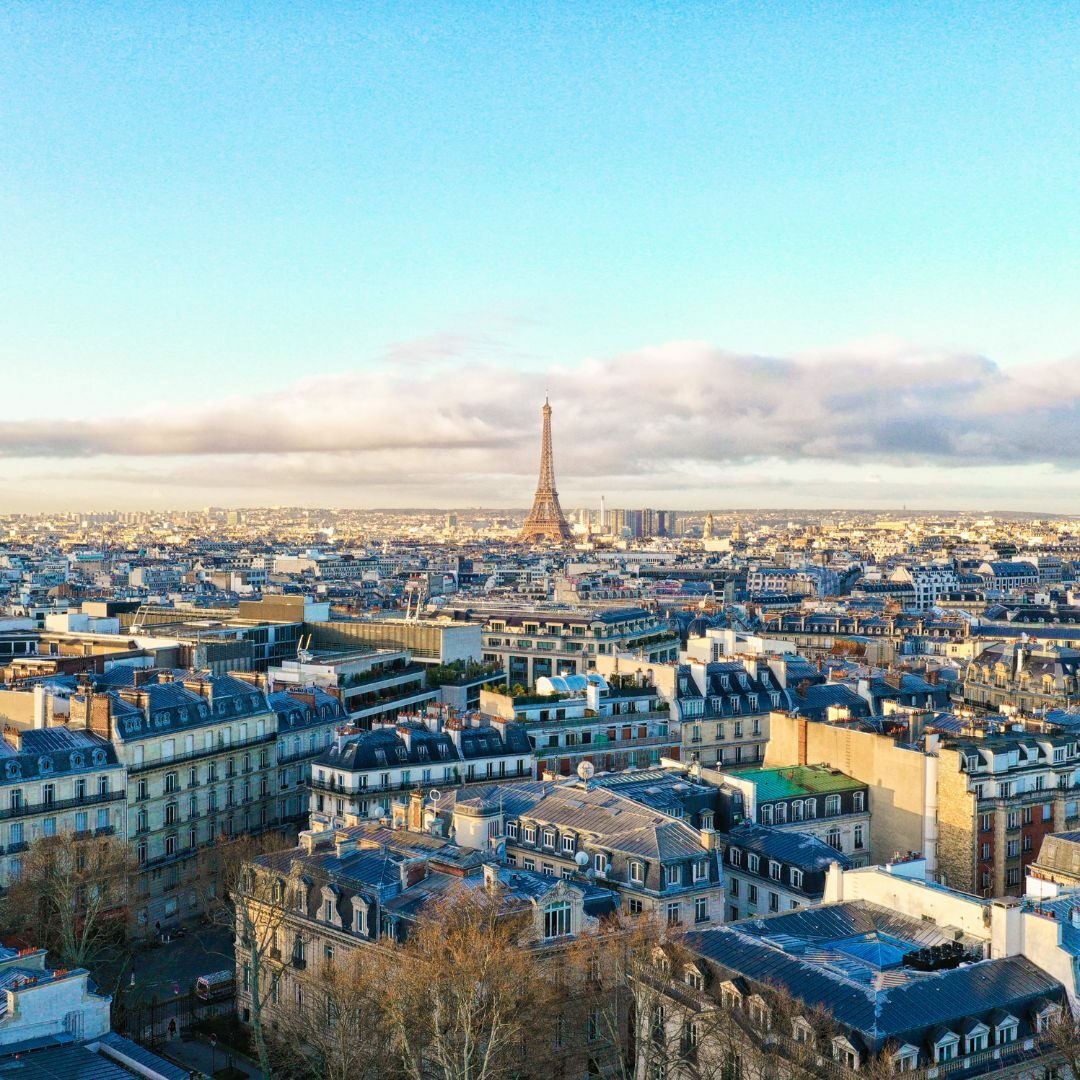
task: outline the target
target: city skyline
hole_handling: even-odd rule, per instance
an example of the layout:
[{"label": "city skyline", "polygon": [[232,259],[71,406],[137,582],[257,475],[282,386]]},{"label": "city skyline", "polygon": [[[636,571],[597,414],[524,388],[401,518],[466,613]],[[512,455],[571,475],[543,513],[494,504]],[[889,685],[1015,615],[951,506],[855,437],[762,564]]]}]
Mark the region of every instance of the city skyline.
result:
[{"label": "city skyline", "polygon": [[1080,399],[1075,322],[1075,163],[1080,114],[1071,79],[1080,26],[1053,3],[827,7],[634,4],[503,6],[479,3],[288,10],[257,2],[236,13],[116,4],[98,20],[50,2],[10,8],[0,46],[0,97],[4,102],[0,351],[7,379],[0,407],[0,503],[14,511],[207,505],[526,506],[534,483],[535,409],[549,386],[557,413],[560,491],[567,505],[616,505],[1002,508],[1066,513],[1075,507]]}]

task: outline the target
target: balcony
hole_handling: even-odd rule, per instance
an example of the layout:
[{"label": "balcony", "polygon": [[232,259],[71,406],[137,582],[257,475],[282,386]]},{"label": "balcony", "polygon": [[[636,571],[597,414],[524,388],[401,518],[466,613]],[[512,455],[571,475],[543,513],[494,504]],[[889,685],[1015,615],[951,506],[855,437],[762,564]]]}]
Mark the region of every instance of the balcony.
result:
[{"label": "balcony", "polygon": [[21,803],[17,806],[0,809],[0,820],[11,819],[41,814],[49,814],[122,800],[126,799],[126,792],[116,791],[63,800],[54,800],[49,802]]},{"label": "balcony", "polygon": [[218,741],[213,747],[197,749],[183,753],[149,762],[135,763],[128,766],[128,775],[135,775],[155,770],[167,769],[183,763],[217,756],[250,747],[276,741],[277,736],[276,731],[248,739],[229,743]]}]

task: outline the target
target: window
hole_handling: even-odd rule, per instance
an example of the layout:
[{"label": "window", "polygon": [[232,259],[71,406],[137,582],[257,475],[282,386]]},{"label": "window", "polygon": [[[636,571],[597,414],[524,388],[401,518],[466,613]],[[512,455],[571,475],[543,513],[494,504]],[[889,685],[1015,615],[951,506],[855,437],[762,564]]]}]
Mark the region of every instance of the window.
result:
[{"label": "window", "polygon": [[859,823],[854,826],[853,835],[853,846],[855,850],[860,850],[865,847],[864,832],[864,828],[863,824]]},{"label": "window", "polygon": [[709,875],[708,870],[708,863],[703,860],[693,862],[693,881],[698,882],[707,880]]},{"label": "window", "polygon": [[542,873],[548,876],[554,876],[554,864],[547,862],[543,862],[541,865],[541,869]]},{"label": "window", "polygon": [[554,829],[545,829],[543,833],[543,846],[549,848],[555,848],[556,834]]},{"label": "window", "polygon": [[771,879],[779,881],[781,878],[781,864],[774,860],[769,860],[769,876]]},{"label": "window", "polygon": [[934,1058],[936,1064],[953,1060],[958,1056],[958,1046],[959,1040],[957,1036],[951,1032],[942,1036],[940,1040],[934,1045]]},{"label": "window", "polygon": [[762,824],[767,825],[772,825],[774,822],[774,808],[772,804],[766,804],[761,806],[760,811],[760,819]]},{"label": "window", "polygon": [[675,902],[669,902],[666,907],[667,923],[670,926],[675,926],[681,924],[681,904],[676,900]]},{"label": "window", "polygon": [[665,880],[667,887],[681,885],[682,869],[681,865],[677,864],[675,865],[669,865],[665,867]]},{"label": "window", "polygon": [[970,1054],[980,1052],[987,1049],[988,1045],[988,1031],[990,1030],[983,1025],[979,1025],[968,1033],[965,1039],[965,1054]]},{"label": "window", "polygon": [[637,861],[631,861],[629,864],[629,878],[631,882],[639,884],[644,882],[645,878],[645,865]]},{"label": "window", "polygon": [[546,906],[544,913],[544,937],[548,939],[569,935],[571,931],[571,905],[567,902],[559,902]]},{"label": "window", "polygon": [[523,840],[528,843],[533,844],[536,840],[536,825],[525,825],[523,828]]},{"label": "window", "polygon": [[729,861],[732,866],[740,866],[742,861],[741,856],[741,849],[735,848],[729,848]]},{"label": "window", "polygon": [[779,895],[771,890],[768,895],[769,899],[769,912],[779,912]]},{"label": "window", "polygon": [[916,1070],[918,1062],[918,1053],[917,1049],[906,1046],[894,1056],[894,1069],[898,1073],[912,1072]]},{"label": "window", "polygon": [[686,969],[684,976],[684,980],[686,984],[697,990],[704,990],[704,982],[702,974],[697,968],[691,966]]},{"label": "window", "polygon": [[1018,1022],[1016,1018],[1009,1016],[1004,1019],[996,1028],[996,1045],[1001,1045],[1015,1042],[1017,1037],[1017,1028]]},{"label": "window", "polygon": [[736,877],[730,877],[728,881],[728,892],[729,896],[738,898],[740,889],[740,879]]},{"label": "window", "polygon": [[757,886],[753,884],[749,884],[747,890],[747,895],[748,903],[753,904],[757,904],[758,894]]},{"label": "window", "polygon": [[841,810],[841,797],[837,794],[826,796],[825,803],[825,816],[834,816],[840,814]]},{"label": "window", "polygon": [[841,834],[839,828],[835,827],[831,827],[826,834],[826,842],[831,846],[837,850],[841,850]]},{"label": "window", "polygon": [[535,871],[535,859],[527,857],[523,858],[523,869],[530,871]]},{"label": "window", "polygon": [[861,791],[856,791],[853,796],[853,812],[860,813],[865,810],[865,792]]},{"label": "window", "polygon": [[323,910],[323,916],[324,920],[331,923],[335,921],[334,904],[333,900],[328,899],[324,901]]},{"label": "window", "polygon": [[697,897],[695,900],[695,922],[698,923],[709,921],[708,902],[708,897]]},{"label": "window", "polygon": [[790,883],[793,888],[801,889],[803,886],[803,871],[796,868],[791,868],[789,872],[790,876]]},{"label": "window", "polygon": [[508,838],[513,839],[518,839],[519,835],[519,826],[517,822],[508,822],[506,828]]},{"label": "window", "polygon": [[564,835],[562,838],[562,849],[564,853],[572,854],[575,850],[576,843],[574,837]]},{"label": "window", "polygon": [[594,868],[597,874],[606,876],[608,869],[608,863],[607,854],[600,852],[596,852],[593,859]]}]

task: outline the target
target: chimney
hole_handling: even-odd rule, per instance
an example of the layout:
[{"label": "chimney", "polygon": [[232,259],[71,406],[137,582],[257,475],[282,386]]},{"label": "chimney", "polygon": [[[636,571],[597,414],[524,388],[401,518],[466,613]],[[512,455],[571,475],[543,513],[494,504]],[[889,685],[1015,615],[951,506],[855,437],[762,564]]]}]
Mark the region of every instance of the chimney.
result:
[{"label": "chimney", "polygon": [[336,858],[341,859],[356,852],[357,842],[355,838],[344,832],[340,832],[334,835]]},{"label": "chimney", "polygon": [[498,868],[491,864],[485,863],[483,867],[484,881],[485,888],[492,890],[498,887],[499,883],[498,872]]},{"label": "chimney", "polygon": [[807,765],[808,761],[808,740],[809,722],[805,717],[801,717],[796,718],[797,730],[797,764],[801,766]]},{"label": "chimney", "polygon": [[699,832],[700,840],[702,848],[708,851],[712,851],[716,849],[717,835],[715,830],[703,828]]},{"label": "chimney", "polygon": [[39,683],[33,687],[33,725],[35,729],[42,729],[48,727],[52,718],[53,708],[53,701],[52,696],[44,685]]},{"label": "chimney", "polygon": [[21,752],[22,734],[22,729],[9,724],[5,724],[3,730],[3,737],[5,741],[14,751]]}]

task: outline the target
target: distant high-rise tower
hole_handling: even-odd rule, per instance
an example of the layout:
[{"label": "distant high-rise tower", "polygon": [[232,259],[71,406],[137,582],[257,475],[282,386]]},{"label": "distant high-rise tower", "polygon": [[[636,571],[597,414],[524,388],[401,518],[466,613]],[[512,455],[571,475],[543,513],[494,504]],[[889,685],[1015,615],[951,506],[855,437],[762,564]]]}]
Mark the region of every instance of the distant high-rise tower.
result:
[{"label": "distant high-rise tower", "polygon": [[539,478],[532,509],[523,526],[521,539],[527,541],[547,540],[559,543],[571,540],[571,531],[561,509],[555,485],[551,433],[551,407],[546,397],[542,412],[543,417],[542,442]]}]

